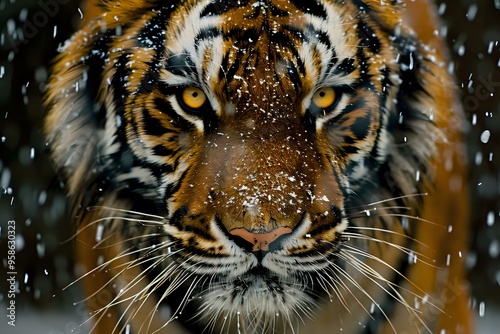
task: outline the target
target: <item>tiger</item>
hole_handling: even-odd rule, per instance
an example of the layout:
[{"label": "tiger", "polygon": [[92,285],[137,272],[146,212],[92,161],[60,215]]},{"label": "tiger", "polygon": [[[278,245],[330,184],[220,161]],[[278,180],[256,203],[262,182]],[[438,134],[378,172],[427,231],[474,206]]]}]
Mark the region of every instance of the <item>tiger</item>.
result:
[{"label": "tiger", "polygon": [[67,188],[70,220],[75,229],[75,251],[91,333],[473,333],[465,266],[468,232],[467,168],[463,142],[466,125],[435,5],[431,1],[349,0],[130,0],[103,0],[89,5],[81,28],[62,46],[47,85],[44,131],[53,164]]}]

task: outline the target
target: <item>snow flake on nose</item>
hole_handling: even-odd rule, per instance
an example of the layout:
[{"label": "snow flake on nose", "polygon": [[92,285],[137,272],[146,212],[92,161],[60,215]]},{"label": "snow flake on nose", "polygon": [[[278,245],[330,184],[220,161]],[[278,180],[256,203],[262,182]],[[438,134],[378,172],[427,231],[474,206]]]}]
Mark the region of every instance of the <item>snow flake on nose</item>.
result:
[{"label": "snow flake on nose", "polygon": [[297,196],[297,188],[310,186],[301,181],[298,181],[297,176],[291,175],[281,172],[274,175],[267,173],[263,173],[259,175],[250,174],[245,177],[249,182],[235,186],[234,188],[242,199],[242,204],[246,209],[246,213],[251,215],[258,216],[260,212],[260,207],[263,202],[273,202],[276,206],[278,211],[287,206],[300,204],[304,201]]},{"label": "snow flake on nose", "polygon": [[258,197],[254,196],[247,196],[243,201],[242,206],[245,208],[245,212],[249,215],[253,217],[258,217],[260,212],[259,199]]}]

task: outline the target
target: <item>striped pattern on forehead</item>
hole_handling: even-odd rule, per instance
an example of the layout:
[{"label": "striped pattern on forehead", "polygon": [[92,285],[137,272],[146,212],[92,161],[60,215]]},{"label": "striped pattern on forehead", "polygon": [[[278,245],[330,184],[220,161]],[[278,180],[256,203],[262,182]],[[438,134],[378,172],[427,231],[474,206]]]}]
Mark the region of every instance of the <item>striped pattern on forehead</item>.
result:
[{"label": "striped pattern on forehead", "polygon": [[245,1],[207,2],[201,1],[188,9],[182,8],[173,14],[166,29],[170,32],[166,47],[167,57],[186,54],[198,70],[197,81],[208,89],[218,87],[213,94],[223,96],[229,85],[229,81],[246,75],[260,65],[267,69],[275,67],[271,75],[280,81],[287,80],[293,91],[309,91],[328,78],[329,74],[348,75],[354,71],[354,66],[347,66],[356,53],[357,34],[346,35],[343,31],[344,26],[352,23],[353,18],[345,14],[348,9],[329,3],[311,2],[312,6],[304,6],[298,1],[269,1],[253,2]]}]

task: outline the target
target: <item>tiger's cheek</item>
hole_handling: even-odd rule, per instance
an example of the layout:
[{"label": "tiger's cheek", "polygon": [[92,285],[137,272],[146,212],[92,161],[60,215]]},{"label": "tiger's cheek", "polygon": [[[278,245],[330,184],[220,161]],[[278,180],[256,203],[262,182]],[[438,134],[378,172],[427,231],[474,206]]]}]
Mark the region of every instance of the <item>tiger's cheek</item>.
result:
[{"label": "tiger's cheek", "polygon": [[351,161],[355,161],[370,155],[374,157],[379,153],[373,149],[379,149],[374,146],[380,137],[381,126],[380,121],[383,116],[380,111],[381,107],[372,101],[355,101],[345,109],[348,111],[343,113],[333,121],[326,123],[322,132],[326,146],[331,149],[332,159],[343,168],[349,165]]}]

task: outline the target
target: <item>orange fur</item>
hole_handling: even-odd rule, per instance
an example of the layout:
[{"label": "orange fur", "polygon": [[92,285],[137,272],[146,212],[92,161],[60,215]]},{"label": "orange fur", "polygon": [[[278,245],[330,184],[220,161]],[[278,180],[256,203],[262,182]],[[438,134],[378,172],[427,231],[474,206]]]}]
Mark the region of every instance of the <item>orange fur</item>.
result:
[{"label": "orange fur", "polygon": [[[257,86],[263,77],[248,78],[248,100],[240,97],[243,85],[235,81],[227,87],[210,77],[218,98],[233,102],[235,110],[243,110],[253,96],[282,96],[283,106],[276,108],[284,115],[277,124],[268,124],[260,110],[270,110],[269,101],[255,98],[253,109],[249,109],[238,118],[228,115],[221,117],[225,136],[215,135],[207,139],[198,134],[185,134],[175,143],[170,135],[152,136],[145,131],[143,115],[134,103],[150,106],[151,116],[167,128],[176,121],[167,119],[155,107],[154,100],[163,97],[159,91],[153,90],[124,106],[128,138],[140,137],[142,145],[130,139],[133,151],[144,149],[143,142],[173,150],[177,144],[192,147],[189,156],[164,157],[164,163],[179,160],[194,167],[185,174],[186,181],[173,198],[170,209],[176,212],[189,203],[192,216],[219,215],[227,231],[270,231],[272,220],[278,221],[279,228],[288,231],[298,226],[303,214],[298,212],[296,206],[269,200],[261,204],[262,216],[251,215],[240,205],[228,205],[228,198],[240,204],[255,191],[242,192],[242,186],[272,184],[267,175],[299,175],[299,181],[305,183],[314,181],[318,184],[313,195],[317,198],[330,198],[329,202],[312,201],[299,208],[311,213],[311,219],[317,226],[328,225],[324,214],[332,205],[343,207],[341,187],[334,174],[340,173],[346,162],[339,158],[331,174],[318,172],[329,166],[327,139],[317,138],[318,148],[302,138],[311,138],[297,114],[285,113],[293,108],[299,94],[286,75],[265,77],[268,87]],[[473,333],[468,304],[468,289],[464,274],[468,225],[468,200],[465,180],[466,166],[462,143],[463,121],[455,87],[446,73],[447,52],[443,41],[434,33],[440,29],[433,4],[426,0],[406,1],[405,17],[389,9],[386,1],[366,0],[367,4],[380,12],[374,14],[384,28],[393,28],[402,19],[431,50],[425,56],[437,57],[421,74],[436,101],[433,121],[443,134],[421,133],[421,137],[436,135],[436,151],[430,165],[429,194],[423,197],[423,211],[413,224],[417,225],[415,253],[421,260],[412,265],[402,285],[402,295],[410,301],[418,294],[422,319],[449,333]],[[108,304],[119,295],[113,284],[124,285],[142,275],[138,266],[128,266],[134,259],[132,255],[120,256],[124,251],[122,236],[114,230],[126,221],[118,213],[105,209],[107,205],[126,209],[132,206],[129,202],[107,198],[98,200],[99,206],[86,211],[84,207],[77,210],[79,227],[76,250],[80,261],[87,273],[81,280],[90,310],[98,321],[92,333],[107,334],[114,332],[121,316],[129,316],[131,312]],[[141,31],[140,7],[149,8],[154,1],[107,2],[109,13],[98,21],[92,20],[106,10],[88,0],[84,28],[70,48],[74,51],[61,57],[52,79],[49,95],[54,110],[62,110],[69,101],[57,98],[65,88],[77,84],[80,66],[64,64],[77,64],[83,51],[92,48],[102,27],[111,30],[128,17],[133,31]],[[317,313],[317,320],[300,325],[300,332],[332,333],[332,321],[349,333],[359,328],[358,322],[343,323],[342,319],[352,313],[366,320],[369,316],[360,304],[349,305],[349,311],[338,312],[338,304],[330,303]],[[135,304],[132,309],[137,315],[130,323],[134,333],[149,333],[156,329],[162,334],[184,333],[184,329],[174,321],[165,328],[162,317],[152,314],[158,302],[153,298],[139,298],[140,306]],[[350,128],[357,120],[373,117],[372,128],[380,127],[379,120],[369,114],[368,107],[353,111],[328,139],[337,147],[334,157],[341,156],[345,138],[352,134]],[[127,93],[132,96],[148,69],[153,50],[135,53],[128,59],[137,70],[128,77]],[[69,182],[68,188],[76,203],[86,203],[79,187],[95,182],[91,172],[81,166],[66,172],[68,178],[75,172],[79,178]],[[382,257],[391,266],[399,262],[398,254],[382,244],[370,250],[375,258],[366,261],[370,267],[383,273],[392,272],[376,259]],[[391,318],[392,325],[384,323],[378,332],[403,331],[410,316],[406,307],[398,303]],[[288,188],[275,187],[268,190],[269,198],[280,198],[294,192],[300,198],[309,198],[305,188],[293,182],[284,181]],[[118,216],[104,242],[96,241],[98,221],[107,216]],[[51,112],[46,122],[46,132],[51,135],[68,114]],[[141,294],[148,284],[145,278],[140,280],[124,295],[120,295],[121,300]],[[208,236],[200,236],[197,240],[208,254],[213,255],[220,251]],[[406,240],[403,228],[395,224],[393,232],[401,234],[388,237],[389,242],[404,247]],[[110,89],[104,81],[100,88],[99,103],[112,105]],[[246,8],[227,16],[251,27],[256,23],[246,17]],[[133,49],[137,41],[121,36],[112,41],[113,46]],[[253,54],[240,55],[228,48],[230,63],[241,59],[250,63],[255,60]],[[321,245],[310,239],[290,250],[292,256],[309,247],[313,248]],[[112,78],[115,68],[113,61],[119,62],[120,54],[116,52],[102,70]],[[261,126],[255,132],[235,141],[256,120]],[[187,247],[192,241],[190,231],[181,231],[182,245]],[[337,240],[336,230],[329,230],[320,235],[325,240]],[[266,50],[271,43],[265,35],[257,44],[259,50]],[[200,230],[208,229],[205,219],[189,226]],[[374,77],[378,72],[380,59],[370,59]],[[251,183],[245,173],[231,174],[234,169],[256,174]],[[359,277],[358,284],[363,286],[373,285],[368,277]],[[269,63],[260,63],[256,68],[257,73],[265,73]],[[229,153],[222,149],[241,142],[245,144]],[[356,36],[345,37],[350,43],[344,48],[355,48]],[[96,270],[96,264],[103,259],[111,264]],[[303,91],[313,90],[312,80],[303,84]],[[292,60],[293,54],[286,49],[280,57]],[[233,75],[245,77],[246,69],[242,67]],[[284,144],[297,155],[280,152]],[[369,305],[370,299],[363,295],[356,298]],[[304,28],[301,19],[297,16],[294,26]],[[277,5],[287,9],[288,1],[276,1]],[[179,22],[186,14],[187,10],[177,12]],[[212,56],[207,53],[204,65],[208,67]],[[272,59],[279,58],[271,52],[262,52]],[[373,237],[385,238],[384,233],[374,232]],[[94,159],[91,151],[81,159]],[[257,174],[267,162],[266,173]],[[366,144],[361,141],[354,144],[361,149]],[[196,1],[185,1],[186,9]],[[70,102],[78,105],[81,100],[74,98]],[[90,188],[97,194],[98,184]],[[381,91],[381,82],[373,84]],[[94,140],[91,132],[87,141]],[[290,140],[290,132],[297,136]]]}]

